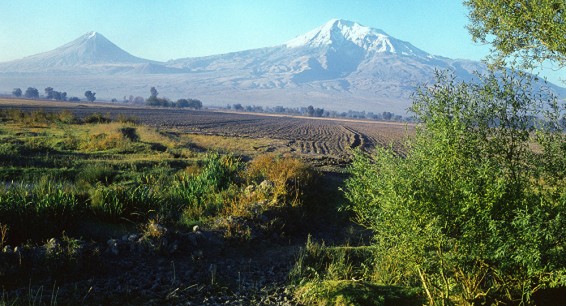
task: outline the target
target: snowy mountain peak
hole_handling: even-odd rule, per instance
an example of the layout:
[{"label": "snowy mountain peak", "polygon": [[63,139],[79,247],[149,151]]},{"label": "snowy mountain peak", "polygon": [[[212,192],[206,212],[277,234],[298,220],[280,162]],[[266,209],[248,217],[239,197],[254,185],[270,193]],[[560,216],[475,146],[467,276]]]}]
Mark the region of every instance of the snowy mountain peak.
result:
[{"label": "snowy mountain peak", "polygon": [[395,53],[405,55],[428,56],[428,54],[407,42],[402,41],[390,36],[381,30],[364,26],[356,22],[340,19],[332,19],[323,25],[315,29],[297,37],[287,42],[285,46],[289,48],[307,47],[311,48],[326,47],[331,47],[338,48],[351,44],[355,45],[371,53]]},{"label": "snowy mountain peak", "polygon": [[152,63],[152,61],[145,60],[134,56],[123,50],[117,46],[101,34],[94,31],[86,33],[73,41],[53,50],[10,62],[1,65],[5,70],[16,71],[24,71],[28,72],[58,70],[65,69],[65,67],[81,67],[91,65],[122,65],[143,64]]},{"label": "snowy mountain peak", "polygon": [[96,37],[98,33],[96,31],[92,31],[87,33],[84,35],[87,39],[95,38]]}]

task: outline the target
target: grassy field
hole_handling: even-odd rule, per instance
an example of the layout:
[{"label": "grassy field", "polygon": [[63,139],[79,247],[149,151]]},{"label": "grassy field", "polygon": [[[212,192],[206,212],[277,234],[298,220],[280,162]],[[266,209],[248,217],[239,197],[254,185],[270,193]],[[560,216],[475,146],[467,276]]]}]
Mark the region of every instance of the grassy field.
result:
[{"label": "grassy field", "polygon": [[[19,107],[11,99],[0,111],[0,249],[9,250],[0,254],[9,260],[13,245],[29,253],[44,251],[42,260],[24,258],[23,263],[0,267],[1,282],[16,291],[6,291],[0,301],[6,304],[35,301],[32,292],[39,292],[44,283],[28,288],[28,293],[18,293],[33,277],[62,283],[63,288],[74,286],[88,292],[88,287],[65,281],[78,264],[81,245],[88,241],[104,246],[107,239],[140,232],[142,244],[150,247],[158,254],[169,253],[160,239],[192,231],[195,225],[218,234],[230,244],[252,245],[293,239],[313,231],[337,240],[348,222],[338,208],[343,200],[339,187],[342,182],[341,175],[324,171],[342,171],[339,166],[324,164],[326,155],[337,156],[348,153],[354,142],[358,148],[369,144],[370,133],[362,134],[351,127],[325,123],[321,120],[305,121],[291,129],[287,136],[280,130],[272,139],[264,133],[276,130],[288,122],[247,121],[249,125],[260,123],[259,127],[247,128],[240,121],[213,133],[188,131],[186,126],[161,125],[152,119],[127,116],[124,110],[113,113],[92,105],[81,107],[79,112],[66,103],[48,109],[24,100],[26,107]],[[296,299],[305,303],[333,301],[338,297],[320,295],[325,286],[336,287],[340,299],[366,301],[421,301],[415,292],[368,283],[361,287],[354,283],[328,283],[314,288],[310,272],[325,273],[326,266],[322,263],[311,267],[312,252],[328,252],[333,249],[310,244],[296,264],[288,285],[309,281],[298,291]],[[361,264],[349,259],[339,256],[329,261],[349,267]],[[298,246],[289,245],[289,249],[274,258],[294,258]],[[207,118],[219,118],[210,113],[191,114],[189,118],[203,116],[197,126],[203,128]],[[295,150],[288,140],[295,135],[303,149]],[[203,265],[185,257],[176,261],[194,266]],[[107,255],[108,250],[99,255],[88,254],[89,261]],[[233,120],[234,115],[219,115],[222,122]],[[374,298],[368,290],[379,288],[379,295]],[[77,302],[71,297],[60,297],[63,302]],[[210,265],[216,265],[221,258],[210,258]],[[332,150],[324,144],[339,143]],[[323,167],[313,167],[317,161],[322,160]],[[52,247],[58,250],[55,257],[49,251]],[[359,123],[359,127],[371,130],[365,123]],[[219,289],[212,283],[211,290],[217,293]],[[43,268],[31,267],[30,261]],[[226,278],[227,283],[234,281],[232,276]],[[270,247],[261,252],[272,252]],[[149,266],[158,265],[150,260]],[[207,277],[198,281],[210,281]]]},{"label": "grassy field", "polygon": [[[260,139],[243,140],[225,136],[190,135],[136,124],[127,120],[113,121],[109,118],[95,114],[79,120],[70,112],[50,113],[41,111],[27,112],[7,110],[0,113],[0,179],[3,183],[0,192],[0,223],[9,226],[6,243],[16,244],[29,239],[45,239],[65,231],[69,232],[80,226],[75,220],[79,216],[103,222],[146,222],[155,217],[166,223],[189,227],[221,214],[248,214],[245,208],[259,202],[266,202],[266,207],[283,207],[297,204],[300,184],[307,184],[311,174],[308,166],[298,159],[274,154],[262,155],[258,153],[257,147],[266,146],[268,140]],[[268,179],[274,185],[261,194],[243,197],[245,187],[257,185]],[[42,228],[30,228],[33,219],[44,219],[48,221],[36,223]],[[242,162],[252,159],[249,163]]]}]

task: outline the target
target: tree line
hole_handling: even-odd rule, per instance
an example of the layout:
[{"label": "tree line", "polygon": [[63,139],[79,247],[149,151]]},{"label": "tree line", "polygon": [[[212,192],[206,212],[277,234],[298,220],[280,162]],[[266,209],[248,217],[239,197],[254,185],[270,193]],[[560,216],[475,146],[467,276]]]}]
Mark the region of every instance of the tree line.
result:
[{"label": "tree line", "polygon": [[[67,92],[53,90],[55,89],[51,87],[45,87],[43,98],[47,100],[79,102],[81,99],[77,97],[67,97]],[[21,88],[14,88],[12,92],[13,96],[18,98],[23,97],[29,99],[39,99],[40,97],[39,90],[34,87],[28,87],[24,93]],[[89,90],[87,90],[84,95],[87,101],[92,102],[96,100],[95,93]]]},{"label": "tree line", "polygon": [[162,98],[158,97],[158,92],[155,87],[151,87],[150,91],[150,95],[145,101],[148,106],[160,107],[181,108],[185,108],[202,109],[202,103],[199,99],[185,98],[181,98],[176,101],[172,101],[167,98]]},{"label": "tree line", "polygon": [[295,107],[297,108],[280,106],[271,107],[267,107],[252,105],[243,106],[242,104],[238,103],[237,104],[227,105],[223,109],[249,112],[262,113],[268,113],[287,114],[292,115],[313,117],[336,118],[361,119],[384,121],[412,121],[412,117],[404,117],[401,115],[396,114],[392,112],[386,111],[376,113],[372,112],[347,110],[347,112],[340,112],[331,110],[327,110],[310,105],[307,107]]},{"label": "tree line", "polygon": [[[151,87],[150,92],[150,96],[146,99],[139,97],[130,96],[128,100],[125,96],[123,101],[126,103],[144,104],[151,106],[181,108],[185,108],[202,109],[202,103],[199,99],[185,98],[181,98],[176,101],[172,101],[167,98],[158,97],[158,92],[155,87]],[[20,88],[13,88],[12,95],[17,98],[22,97],[29,99],[38,99],[43,98],[47,100],[79,102],[82,100],[77,97],[67,97],[67,92],[56,91],[51,87],[46,87],[44,90],[44,95],[41,97],[38,89],[34,87],[28,87],[25,92]],[[94,102],[96,99],[96,93],[88,89],[84,94],[85,100],[89,102]],[[112,102],[117,102],[117,99],[112,99]]]}]

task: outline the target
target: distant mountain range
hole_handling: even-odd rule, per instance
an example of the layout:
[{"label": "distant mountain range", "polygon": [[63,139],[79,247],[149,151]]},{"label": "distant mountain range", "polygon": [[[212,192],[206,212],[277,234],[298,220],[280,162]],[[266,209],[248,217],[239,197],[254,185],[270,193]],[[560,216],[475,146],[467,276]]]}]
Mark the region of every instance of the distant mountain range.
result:
[{"label": "distant mountain range", "polygon": [[[474,78],[474,71],[485,72],[485,66],[479,62],[467,60],[458,60],[432,55],[404,41],[392,37],[381,30],[366,27],[354,22],[336,19],[278,46],[196,58],[185,58],[162,62],[148,60],[136,57],[123,50],[97,32],[90,32],[67,44],[51,51],[0,64],[0,91],[9,92],[16,87],[24,89],[31,85],[41,90],[48,86],[80,97],[87,90],[92,90],[101,98],[122,100],[125,95],[149,97],[149,88],[155,86],[162,96],[175,99],[188,97],[201,99],[205,105],[222,105],[240,103],[244,105],[281,106],[296,107],[312,105],[339,111],[353,110],[405,112],[410,103],[410,97],[416,86],[433,80],[434,70],[451,70],[459,79],[468,80]],[[560,96],[566,96],[566,89],[550,84]]]}]

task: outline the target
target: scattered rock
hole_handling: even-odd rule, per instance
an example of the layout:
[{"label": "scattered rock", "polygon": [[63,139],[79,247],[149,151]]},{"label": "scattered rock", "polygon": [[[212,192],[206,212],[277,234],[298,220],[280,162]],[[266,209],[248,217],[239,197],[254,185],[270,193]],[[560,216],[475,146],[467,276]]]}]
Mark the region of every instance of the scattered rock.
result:
[{"label": "scattered rock", "polygon": [[114,239],[110,239],[107,241],[107,245],[108,247],[107,252],[111,253],[115,255],[118,255],[119,253],[118,240]]}]

